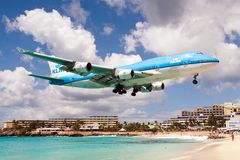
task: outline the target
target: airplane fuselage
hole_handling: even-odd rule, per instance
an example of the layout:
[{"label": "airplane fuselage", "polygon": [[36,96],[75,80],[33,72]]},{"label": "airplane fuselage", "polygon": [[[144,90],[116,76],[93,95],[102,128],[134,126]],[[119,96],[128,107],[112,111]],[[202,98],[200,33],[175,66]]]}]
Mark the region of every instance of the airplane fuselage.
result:
[{"label": "airplane fuselage", "polygon": [[[158,57],[146,60],[136,63],[128,65],[116,67],[116,69],[129,69],[131,70],[152,73],[152,75],[144,78],[133,78],[120,81],[122,85],[127,88],[131,88],[133,86],[138,86],[143,85],[147,83],[152,83],[162,81],[168,79],[178,78],[182,77],[193,76],[203,72],[214,66],[219,63],[219,60],[215,58],[209,56],[198,52],[188,52],[172,55]],[[110,86],[102,85],[102,84],[91,81],[91,79],[98,75],[93,73],[83,76],[76,74],[67,72],[67,73],[58,78],[65,80],[62,82],[50,82],[50,84],[57,85],[61,85],[74,87],[85,88],[94,88],[115,87],[114,85]],[[58,71],[61,72],[61,70]]]}]

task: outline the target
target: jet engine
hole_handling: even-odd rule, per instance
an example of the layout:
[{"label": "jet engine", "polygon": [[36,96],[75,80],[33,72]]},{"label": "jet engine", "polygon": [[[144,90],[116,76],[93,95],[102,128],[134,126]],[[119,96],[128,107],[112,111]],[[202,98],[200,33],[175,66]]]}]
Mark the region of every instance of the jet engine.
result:
[{"label": "jet engine", "polygon": [[72,68],[75,72],[82,73],[86,73],[92,70],[92,64],[88,62],[76,62],[73,68]]},{"label": "jet engine", "polygon": [[140,91],[142,92],[146,92],[157,91],[164,90],[165,86],[164,83],[160,82],[156,82],[154,83],[150,84],[152,85],[146,86],[141,86]]},{"label": "jet engine", "polygon": [[164,90],[165,86],[164,83],[160,82],[159,82],[152,83],[152,84],[151,88],[152,86],[152,91],[157,91]]},{"label": "jet engine", "polygon": [[134,77],[134,71],[133,70],[125,69],[116,69],[115,72],[115,76],[119,77],[119,79],[130,79]]}]

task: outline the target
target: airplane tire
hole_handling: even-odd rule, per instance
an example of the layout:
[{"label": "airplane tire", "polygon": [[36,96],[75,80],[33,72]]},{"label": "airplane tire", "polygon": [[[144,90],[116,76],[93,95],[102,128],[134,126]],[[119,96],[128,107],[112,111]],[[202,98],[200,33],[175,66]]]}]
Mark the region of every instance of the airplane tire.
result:
[{"label": "airplane tire", "polygon": [[117,93],[119,91],[116,89],[117,88],[113,89],[113,93]]},{"label": "airplane tire", "polygon": [[120,90],[119,89],[118,94],[122,95],[124,93],[122,92],[124,91]]},{"label": "airplane tire", "polygon": [[194,84],[198,84],[198,82],[195,78],[192,82]]},{"label": "airplane tire", "polygon": [[134,92],[131,93],[132,96],[136,96],[136,93]]},{"label": "airplane tire", "polygon": [[163,91],[165,89],[165,85],[166,84],[162,83],[161,88]]},{"label": "airplane tire", "polygon": [[124,95],[125,94],[128,92],[125,90],[122,91]]}]

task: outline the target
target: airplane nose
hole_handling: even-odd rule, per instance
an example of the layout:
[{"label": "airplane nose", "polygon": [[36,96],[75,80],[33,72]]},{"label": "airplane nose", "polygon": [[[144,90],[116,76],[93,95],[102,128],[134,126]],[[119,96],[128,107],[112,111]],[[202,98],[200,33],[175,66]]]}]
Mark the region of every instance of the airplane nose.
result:
[{"label": "airplane nose", "polygon": [[213,62],[219,63],[220,62],[219,59],[215,58],[213,58]]},{"label": "airplane nose", "polygon": [[204,55],[205,57],[206,62],[209,64],[209,68],[211,66],[215,66],[220,62],[218,58],[217,60],[217,58],[206,55]]},{"label": "airplane nose", "polygon": [[206,57],[207,61],[215,63],[219,63],[220,62],[219,59],[218,59],[214,57],[208,56],[206,54]]}]

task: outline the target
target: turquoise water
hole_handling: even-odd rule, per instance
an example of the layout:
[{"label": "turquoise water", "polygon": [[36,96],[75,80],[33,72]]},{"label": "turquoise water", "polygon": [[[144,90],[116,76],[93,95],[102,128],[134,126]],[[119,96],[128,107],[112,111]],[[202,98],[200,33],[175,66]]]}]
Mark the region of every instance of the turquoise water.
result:
[{"label": "turquoise water", "polygon": [[168,159],[172,157],[176,157],[184,152],[192,150],[200,146],[202,142],[198,142],[193,139],[173,139],[175,138],[167,139],[152,139],[148,138],[126,137],[0,137],[0,160],[159,160]]}]

